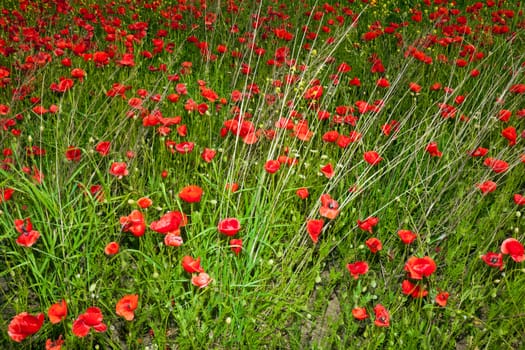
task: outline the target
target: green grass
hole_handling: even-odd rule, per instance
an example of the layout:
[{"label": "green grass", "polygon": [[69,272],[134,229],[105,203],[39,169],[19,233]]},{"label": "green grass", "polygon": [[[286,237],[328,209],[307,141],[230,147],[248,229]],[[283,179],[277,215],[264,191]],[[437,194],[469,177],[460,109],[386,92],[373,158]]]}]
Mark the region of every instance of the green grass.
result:
[{"label": "green grass", "polygon": [[[509,92],[511,86],[523,83],[523,5],[504,4],[515,16],[505,18],[510,33],[500,34],[480,30],[479,25],[490,26],[498,8],[484,5],[475,17],[462,5],[443,4],[442,9],[458,9],[444,26],[428,18],[437,7],[418,2],[346,2],[330,8],[310,0],[296,5],[240,2],[237,14],[221,2],[209,1],[206,10],[158,2],[156,8],[138,0],[101,6],[95,14],[88,2],[72,1],[68,14],[59,14],[53,27],[37,23],[57,13],[52,4],[4,4],[7,25],[1,25],[0,38],[14,53],[0,55],[0,66],[10,73],[0,89],[0,103],[10,109],[1,116],[0,143],[3,152],[0,174],[0,189],[14,188],[13,198],[0,202],[0,344],[5,348],[44,348],[47,339],[64,338],[64,348],[301,348],[512,349],[524,347],[524,266],[505,255],[503,271],[486,265],[480,257],[490,251],[497,253],[507,237],[524,243],[523,207],[513,202],[513,194],[525,195],[522,103],[523,95]],[[15,315],[44,313],[61,299],[67,302],[67,318],[55,325],[47,319],[39,331],[16,344],[6,332]],[[429,293],[419,299],[402,294],[401,282],[409,278],[404,265],[411,256],[431,256],[437,270],[417,283]],[[148,227],[169,210],[186,213],[189,224],[181,228],[182,247],[165,246],[163,236]],[[325,88],[317,106],[333,116],[340,105],[354,108],[345,114],[357,117],[355,125],[318,119],[318,112],[304,96],[314,78]],[[317,245],[311,240],[306,227],[307,220],[320,218],[321,194],[328,194],[340,204],[337,218],[325,221]],[[72,323],[92,305],[101,309],[108,331],[77,337]],[[240,219],[243,248],[238,256],[230,250],[230,238],[219,233],[216,225],[227,216]],[[180,263],[185,255],[200,259],[212,282],[204,288],[195,287]],[[241,116],[251,123],[259,141],[250,145],[232,131],[220,135],[226,121]],[[18,246],[14,220],[28,218],[41,236],[32,247]],[[134,210],[141,210],[148,228],[142,238],[125,231],[119,220]],[[275,127],[279,117],[306,121],[313,134],[308,142],[294,136],[293,131]],[[153,126],[143,126],[143,118],[158,111],[165,118],[182,117],[165,137]],[[127,294],[140,295],[134,319],[128,322],[116,314],[116,303]],[[71,50],[81,42],[88,44],[85,53],[115,52],[108,65],[101,67]],[[346,137],[355,130],[362,138],[344,148],[321,140],[325,132],[335,130]],[[50,85],[71,76],[72,68],[83,68],[87,76],[63,93],[51,91]],[[369,42],[362,37],[377,20],[385,27],[397,22],[396,34],[384,34]],[[177,194],[186,185],[199,185],[204,193],[199,203],[185,203]],[[265,162],[285,155],[298,159],[294,166],[283,164],[274,175],[264,171]],[[127,67],[116,64],[126,50],[126,35],[138,35],[132,45],[135,65]],[[454,64],[468,44],[484,55],[462,68]],[[390,327],[376,327],[373,308],[384,304],[390,315]],[[165,142],[194,141],[194,151],[183,155],[169,150]],[[366,260],[370,270],[356,280],[347,271],[346,264]],[[507,161],[510,169],[498,174],[483,163],[489,157]],[[226,101],[208,101],[200,94],[199,79]],[[462,22],[464,16],[473,33],[447,35],[449,26]],[[108,172],[113,162],[125,162],[130,173],[120,179]],[[411,45],[432,58],[432,65],[404,55]],[[359,228],[357,222],[373,216],[380,218],[371,235]],[[281,66],[268,65],[278,48],[287,47],[290,52]],[[189,99],[209,105],[207,113],[190,112],[184,107]],[[475,185],[488,179],[497,182],[496,191],[483,195]],[[418,234],[411,245],[403,244],[396,233],[405,228]],[[214,60],[208,60],[188,37],[206,41]],[[373,149],[384,159],[374,167],[365,162],[362,154]],[[44,52],[50,54],[50,62],[30,68],[22,66]],[[256,84],[260,92],[235,103],[231,92],[250,93],[249,84]],[[506,127],[515,126],[518,136],[514,147],[500,133]],[[373,236],[382,241],[383,249],[373,255],[364,243]],[[68,146],[79,147],[82,156],[78,162],[65,159]],[[129,87],[124,97],[107,95],[116,82]],[[99,141],[111,141],[110,153],[104,157],[94,150]],[[376,112],[359,113],[359,101],[383,106]],[[106,256],[103,248],[112,240],[121,246],[116,256]],[[457,108],[454,118],[442,117],[440,102]],[[365,307],[370,317],[360,321],[351,314],[354,307]],[[139,96],[144,88],[142,110],[128,106],[129,98]],[[442,157],[433,157],[425,151],[429,142],[437,142]],[[371,73],[373,55],[383,62],[385,73]],[[441,290],[451,294],[446,305],[439,307],[434,298]],[[32,110],[37,104],[48,108],[54,104],[59,111],[41,115]],[[273,30],[283,28],[294,35],[291,41],[280,40]],[[218,151],[209,164],[200,157],[204,147]],[[381,127],[396,120],[400,128],[384,136]],[[319,170],[331,162],[336,174],[329,180]],[[471,157],[470,152],[481,146],[490,150],[484,158]],[[508,123],[497,119],[501,108],[514,112]],[[137,199],[148,196],[154,204],[146,209],[138,208]],[[154,39],[161,39],[174,49],[155,51]],[[72,44],[60,57],[54,51],[62,40]],[[139,21],[149,24],[144,36],[130,25]],[[207,29],[202,16],[215,12],[217,20]],[[453,89],[450,93],[430,90],[434,82]],[[411,20],[412,8],[423,11],[422,22]],[[387,78],[391,85],[384,89],[375,85],[380,76]],[[310,196],[302,201],[295,191],[306,186]],[[47,152],[42,156],[27,154],[33,145]],[[343,61],[353,68],[345,74],[336,71]],[[35,26],[40,41],[23,34]],[[45,176],[40,183],[31,178],[36,168]],[[454,37],[459,39],[446,47],[436,41]],[[88,192],[95,185],[100,186],[103,198]],[[423,87],[419,93],[409,91],[411,81]],[[176,84],[186,84],[187,96],[177,92]],[[191,72],[181,72],[183,62],[192,62]],[[360,79],[361,87],[348,85],[353,76]],[[187,136],[177,134],[179,125],[187,126]],[[215,50],[220,43],[229,49],[222,55]],[[240,186],[236,193],[225,188],[234,182]],[[179,102],[169,102],[167,96],[179,93]],[[114,27],[117,40],[105,41]],[[242,73],[243,63],[251,67],[251,74]],[[16,98],[16,90],[28,92],[24,98]],[[478,78],[469,76],[474,67],[480,71]],[[145,50],[154,53],[152,59],[142,56]],[[425,48],[424,38],[437,40]],[[457,96],[466,96],[464,103],[454,102]],[[263,135],[270,130],[276,133],[272,139]],[[71,68],[60,62],[70,57]],[[160,94],[160,103],[149,99]],[[240,32],[230,32],[235,23]]]}]

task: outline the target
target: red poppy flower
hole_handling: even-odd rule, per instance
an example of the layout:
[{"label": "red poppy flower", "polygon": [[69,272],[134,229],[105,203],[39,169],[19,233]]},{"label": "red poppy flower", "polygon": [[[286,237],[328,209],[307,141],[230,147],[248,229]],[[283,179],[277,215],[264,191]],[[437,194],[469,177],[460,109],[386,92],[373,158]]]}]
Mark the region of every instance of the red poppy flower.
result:
[{"label": "red poppy flower", "polygon": [[386,308],[382,305],[381,304],[377,304],[374,308],[375,318],[374,324],[377,326],[382,327],[387,327],[390,325],[389,320],[390,322],[390,317],[388,312]]},{"label": "red poppy flower", "polygon": [[35,166],[34,168],[33,166],[33,172],[31,176],[31,177],[36,183],[41,184],[42,183],[44,178],[44,174]]},{"label": "red poppy flower", "polygon": [[324,134],[323,133],[322,140],[325,142],[334,142],[338,139],[339,135],[340,135],[338,131],[334,130],[330,131],[329,131]]},{"label": "red poppy flower", "polygon": [[9,324],[8,329],[8,334],[11,339],[16,342],[21,342],[26,338],[38,332],[42,326],[44,321],[45,315],[41,313],[35,316],[31,315],[26,312],[22,312],[14,317]]},{"label": "red poppy flower", "polygon": [[279,170],[280,166],[280,162],[276,160],[268,160],[265,164],[264,168],[268,173],[273,174],[277,172]]},{"label": "red poppy flower", "polygon": [[488,180],[480,184],[477,184],[476,187],[480,189],[483,195],[485,195],[492,192],[496,190],[497,186],[497,185],[495,182]]},{"label": "red poppy flower", "polygon": [[169,232],[164,236],[164,244],[167,246],[178,247],[182,245],[183,244],[183,240],[181,236],[180,235],[180,230],[177,230]]},{"label": "red poppy flower", "polygon": [[32,224],[30,218],[24,219],[14,219],[14,223],[16,231],[20,233],[20,234],[16,240],[16,243],[21,246],[27,247],[31,247],[37,241],[41,234],[37,231],[32,229]]},{"label": "red poppy flower", "polygon": [[48,310],[48,317],[51,323],[55,324],[59,323],[66,318],[67,314],[67,305],[65,300],[61,300],[61,301],[50,306]]},{"label": "red poppy flower", "polygon": [[329,179],[333,177],[335,174],[333,167],[331,164],[332,163],[329,163],[327,164],[321,168],[321,171],[325,177]]},{"label": "red poppy flower", "polygon": [[143,215],[139,210],[133,210],[130,215],[121,217],[119,221],[122,227],[122,232],[130,232],[136,237],[142,236],[145,232],[146,226]]},{"label": "red poppy flower", "polygon": [[350,71],[351,70],[351,66],[345,62],[343,62],[338,66],[337,71],[337,72],[342,73],[346,73]]},{"label": "red poppy flower", "polygon": [[293,127],[293,136],[300,140],[305,142],[309,141],[312,137],[314,133],[310,130],[306,121],[302,121],[298,123]]},{"label": "red poppy flower", "polygon": [[146,197],[142,197],[138,199],[136,203],[140,208],[145,209],[149,208],[153,203],[153,202],[150,198]]},{"label": "red poppy flower", "polygon": [[330,219],[334,219],[339,214],[339,210],[338,209],[339,205],[337,201],[331,198],[332,197],[328,194],[324,194],[319,198],[321,199],[320,216]]},{"label": "red poppy flower", "polygon": [[54,340],[48,339],[46,341],[46,350],[61,350],[61,348],[65,341],[62,339],[62,335],[60,335],[58,339]]},{"label": "red poppy flower", "polygon": [[[514,201],[516,205],[522,206],[525,205],[525,196],[524,196],[520,194],[514,194],[513,197],[513,201]],[[1,204],[1,200],[0,202]]]},{"label": "red poppy flower", "polygon": [[78,316],[78,318],[73,322],[72,329],[72,333],[78,337],[83,337],[87,336],[92,328],[97,332],[104,332],[107,330],[107,326],[103,322],[103,316],[101,310],[97,307],[89,307],[86,312]]},{"label": "red poppy flower", "polygon": [[509,146],[512,146],[516,144],[517,137],[517,133],[515,128],[511,126],[502,130],[501,135],[509,141]]},{"label": "red poppy flower", "polygon": [[488,265],[492,267],[496,267],[500,269],[500,272],[504,267],[503,256],[501,253],[489,252],[481,256],[481,259]]},{"label": "red poppy flower", "polygon": [[243,243],[242,239],[231,239],[230,242],[230,247],[233,252],[237,255],[241,252],[242,248],[242,243]]},{"label": "red poppy flower", "polygon": [[186,84],[182,83],[178,83],[175,88],[176,92],[180,95],[186,95],[187,93],[187,89]]},{"label": "red poppy flower", "polygon": [[350,263],[346,266],[348,270],[355,280],[359,279],[359,275],[363,275],[367,273],[369,269],[369,265],[364,261],[358,261],[354,263]]},{"label": "red poppy flower", "polygon": [[313,242],[316,243],[318,242],[318,238],[322,230],[324,224],[324,220],[322,219],[312,219],[307,221],[307,230]]},{"label": "red poppy flower", "polygon": [[323,94],[323,88],[321,85],[317,85],[312,87],[307,90],[304,96],[304,98],[308,100],[309,99],[317,100],[321,98]]},{"label": "red poppy flower", "polygon": [[379,218],[375,217],[370,217],[363,221],[359,220],[357,220],[358,227],[361,229],[370,233],[372,233],[373,228],[378,224],[379,220]]},{"label": "red poppy flower", "polygon": [[501,246],[501,250],[502,254],[509,255],[516,262],[520,262],[525,261],[525,250],[523,244],[521,243],[517,240],[513,238],[509,238],[505,240],[504,240]]},{"label": "red poppy flower", "polygon": [[435,300],[438,305],[442,307],[444,307],[448,304],[447,303],[449,297],[449,293],[447,292],[441,292],[437,294]]},{"label": "red poppy flower", "polygon": [[509,166],[510,165],[506,162],[502,160],[491,158],[489,157],[484,160],[484,165],[490,167],[496,173],[502,173],[508,170]]},{"label": "red poppy flower", "polygon": [[106,156],[109,154],[111,146],[111,143],[108,141],[100,141],[95,147],[95,151],[99,153],[102,156]]},{"label": "red poppy flower", "polygon": [[27,219],[15,219],[14,222],[15,228],[17,232],[22,233],[32,230],[32,224],[30,218],[25,218]]},{"label": "red poppy flower", "polygon": [[167,96],[168,101],[171,101],[169,102],[175,103],[179,101],[180,97],[178,94],[172,93]]},{"label": "red poppy flower", "polygon": [[257,143],[258,139],[257,134],[254,132],[250,132],[243,137],[242,138],[243,143],[247,144],[248,145],[252,145],[256,143]]},{"label": "red poppy flower", "polygon": [[352,314],[355,319],[359,320],[363,320],[369,317],[365,307],[357,307],[352,309]]},{"label": "red poppy flower", "polygon": [[207,286],[212,280],[208,274],[203,272],[202,272],[197,275],[192,277],[191,282],[194,286],[196,286],[200,288],[203,288]]},{"label": "red poppy flower", "polygon": [[138,300],[139,296],[136,294],[129,295],[125,295],[117,302],[116,307],[116,315],[123,317],[126,321],[131,321],[135,318],[134,312],[138,306]]},{"label": "red poppy flower", "polygon": [[300,198],[304,200],[305,199],[309,196],[309,193],[307,188],[303,187],[304,188],[300,188],[296,191],[296,195]]},{"label": "red poppy flower", "polygon": [[427,145],[426,150],[431,156],[437,157],[441,157],[442,156],[442,152],[439,151],[438,147],[437,142],[431,142]]},{"label": "red poppy flower", "polygon": [[196,203],[200,202],[203,192],[202,188],[196,185],[191,185],[184,187],[179,193],[179,197],[184,201],[188,203]]},{"label": "red poppy flower", "polygon": [[410,281],[405,279],[402,283],[402,292],[403,294],[412,296],[414,298],[421,298],[427,295],[428,295],[428,291],[427,291],[423,289],[418,285],[414,284]]},{"label": "red poppy flower", "polygon": [[124,176],[127,176],[129,173],[127,168],[127,164],[124,162],[113,162],[110,167],[109,171],[111,175],[115,176],[120,179]]},{"label": "red poppy flower", "polygon": [[237,191],[239,187],[238,183],[230,183],[232,184],[227,184],[225,185],[225,189],[231,191],[233,193]]},{"label": "red poppy flower", "polygon": [[38,231],[32,230],[31,231],[25,232],[20,235],[16,240],[16,243],[21,246],[26,247],[30,247],[34,244],[35,244],[39,237],[40,237],[40,233]]},{"label": "red poppy flower", "polygon": [[205,162],[210,163],[215,156],[216,155],[216,151],[212,149],[206,148],[205,148],[201,154],[201,157]]},{"label": "red poppy flower", "polygon": [[365,243],[371,252],[375,254],[376,253],[381,250],[382,250],[382,244],[380,240],[374,237],[371,238],[365,241]]},{"label": "red poppy flower", "polygon": [[35,145],[34,146],[26,148],[26,152],[27,156],[31,157],[36,156],[45,156],[46,154],[46,150]]},{"label": "red poppy flower", "polygon": [[69,146],[66,151],[65,155],[67,160],[77,162],[81,160],[81,156],[82,154],[80,149],[76,147],[72,146]]},{"label": "red poppy flower", "polygon": [[119,244],[116,242],[111,242],[107,244],[104,249],[104,253],[109,256],[111,256],[117,254],[119,251]]},{"label": "red poppy flower", "polygon": [[96,65],[98,67],[109,64],[110,58],[110,57],[107,52],[102,51],[98,51],[93,54],[92,58]]},{"label": "red poppy flower", "polygon": [[349,146],[352,141],[351,136],[341,135],[337,138],[336,142],[337,146],[341,148],[345,148]]},{"label": "red poppy flower", "polygon": [[200,115],[204,115],[208,110],[209,108],[207,104],[206,103],[202,103],[197,105],[197,111],[198,111]]},{"label": "red poppy flower", "polygon": [[194,143],[185,141],[186,142],[182,142],[175,145],[175,149],[178,153],[183,154],[190,153],[194,148]]},{"label": "red poppy flower", "polygon": [[71,75],[72,77],[79,80],[79,81],[83,81],[83,78],[86,77],[87,74],[86,71],[80,68],[74,68],[73,70],[72,68]]},{"label": "red poppy flower", "polygon": [[431,257],[427,256],[420,258],[414,256],[414,257],[409,258],[404,267],[404,270],[408,272],[411,279],[421,280],[423,277],[427,277],[431,275],[436,269],[436,265],[434,261]]},{"label": "red poppy flower", "polygon": [[516,85],[512,85],[509,90],[510,92],[518,94],[524,94],[525,92],[525,84],[514,84]]},{"label": "red poppy flower", "polygon": [[398,235],[404,244],[409,244],[413,242],[417,237],[417,235],[411,231],[409,230],[399,230],[398,233]]},{"label": "red poppy flower", "polygon": [[285,29],[281,28],[277,28],[273,30],[274,33],[277,38],[287,41],[289,41],[293,39],[293,34],[289,32]]},{"label": "red poppy flower", "polygon": [[200,258],[194,259],[190,256],[184,256],[181,263],[184,270],[189,273],[197,273],[204,272],[204,270],[200,265]]},{"label": "red poppy flower", "polygon": [[10,200],[15,191],[14,189],[10,188],[2,188],[4,189],[0,189],[0,204],[3,202]]},{"label": "red poppy flower", "polygon": [[227,236],[233,236],[237,234],[240,230],[241,228],[239,220],[236,218],[227,218],[220,221],[217,227],[218,231],[222,234],[226,235]]},{"label": "red poppy flower", "polygon": [[512,111],[504,109],[503,109],[499,111],[498,119],[501,121],[505,122],[509,122],[508,121],[512,115]]},{"label": "red poppy flower", "polygon": [[368,31],[362,35],[362,39],[365,41],[371,41],[380,36],[383,34],[382,30],[378,29],[376,30]]},{"label": "red poppy flower", "polygon": [[211,89],[210,88],[202,87],[201,86],[200,93],[201,91],[201,96],[208,100],[210,102],[215,102],[219,97],[217,93]]},{"label": "red poppy flower", "polygon": [[482,147],[478,147],[477,149],[469,153],[473,157],[482,157],[486,155],[487,154],[489,150],[486,148]]},{"label": "red poppy flower", "polygon": [[142,99],[141,99],[137,97],[133,97],[128,100],[128,105],[133,108],[138,109],[141,107],[143,102]]},{"label": "red poppy flower", "polygon": [[377,165],[382,159],[376,151],[366,151],[363,156],[365,161],[369,164],[372,165]]},{"label": "red poppy flower", "polygon": [[172,212],[168,212],[161,217],[158,221],[154,221],[150,223],[150,229],[159,233],[164,234],[178,230],[180,226],[181,227],[185,225],[186,218],[185,218],[184,214],[178,211],[174,211]]},{"label": "red poppy flower", "polygon": [[409,89],[413,92],[417,94],[418,93],[421,91],[421,86],[419,84],[412,82],[410,82],[409,85]]},{"label": "red poppy flower", "polygon": [[377,86],[380,87],[385,88],[390,86],[390,85],[389,81],[385,78],[379,78],[376,83]]},{"label": "red poppy flower", "polygon": [[73,80],[68,78],[60,77],[59,83],[51,83],[50,88],[53,92],[63,93],[69,90],[73,87],[74,83],[74,81]]},{"label": "red poppy flower", "polygon": [[359,78],[357,77],[352,78],[349,82],[349,85],[358,87],[361,86],[361,82]]}]

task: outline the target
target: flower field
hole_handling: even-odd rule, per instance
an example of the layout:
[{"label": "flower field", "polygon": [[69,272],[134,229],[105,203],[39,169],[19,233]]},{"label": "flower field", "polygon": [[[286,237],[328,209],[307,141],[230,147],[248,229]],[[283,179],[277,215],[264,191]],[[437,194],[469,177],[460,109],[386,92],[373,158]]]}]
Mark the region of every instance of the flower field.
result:
[{"label": "flower field", "polygon": [[261,0],[98,1],[84,0],[5,0],[0,10],[0,321],[0,346],[7,349],[188,349],[215,348],[516,349],[525,347],[525,220],[525,6],[520,2],[487,0],[467,3],[443,0],[398,1],[348,0],[336,2]]}]

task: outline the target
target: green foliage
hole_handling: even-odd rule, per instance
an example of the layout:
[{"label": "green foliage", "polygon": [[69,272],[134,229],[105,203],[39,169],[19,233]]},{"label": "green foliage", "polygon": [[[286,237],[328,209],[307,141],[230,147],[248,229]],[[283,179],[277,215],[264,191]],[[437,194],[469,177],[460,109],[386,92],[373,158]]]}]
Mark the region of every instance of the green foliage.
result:
[{"label": "green foliage", "polygon": [[[0,67],[9,70],[8,82],[0,81],[0,105],[10,107],[1,117],[0,144],[3,151],[0,176],[0,343],[7,347],[44,348],[47,339],[64,338],[66,348],[404,348],[408,349],[515,348],[523,347],[525,280],[523,265],[504,255],[504,269],[490,268],[480,257],[488,252],[499,252],[502,242],[510,236],[524,243],[523,210],[512,199],[513,194],[525,194],[523,137],[512,148],[501,130],[511,125],[523,133],[522,95],[509,92],[510,87],[523,81],[523,34],[518,5],[507,5],[517,16],[505,19],[515,33],[499,35],[473,27],[491,21],[493,11],[486,6],[476,15],[465,15],[476,34],[453,33],[459,40],[448,45],[424,42],[450,37],[442,25],[428,19],[430,12],[438,10],[418,2],[350,2],[330,12],[326,5],[304,1],[304,8],[283,2],[280,11],[268,1],[239,3],[238,13],[219,1],[210,1],[206,9],[181,8],[166,2],[117,1],[92,11],[89,1],[71,1],[68,15],[56,15],[55,24],[40,28],[37,36],[48,39],[50,48],[27,37],[28,28],[41,26],[40,19],[51,19],[61,2],[25,4],[6,1],[6,19],[21,32],[16,35],[1,25],[0,38],[16,51],[0,57]],[[43,313],[60,300],[67,301],[67,318],[57,325],[46,321],[39,331],[18,344],[10,339],[6,330],[17,313]],[[418,284],[429,294],[419,299],[403,294],[401,283],[408,278],[405,263],[411,257],[431,256],[438,268]],[[149,225],[171,210],[186,213],[188,224],[180,227],[182,247],[169,246]],[[100,308],[108,331],[77,337],[72,330],[76,318],[92,306]],[[306,221],[320,218],[321,195],[329,194],[339,205],[337,218],[326,219],[316,245],[308,235]],[[61,40],[89,44],[84,53],[113,52],[109,65],[95,64],[94,59],[64,47],[64,57],[53,51]],[[14,220],[29,218],[41,237],[30,248],[18,245]],[[202,267],[213,281],[199,289],[181,265],[184,255],[199,259]],[[140,295],[132,322],[116,314],[116,302],[128,294]],[[129,232],[124,219],[134,210],[141,210],[147,230],[140,238]],[[64,93],[51,90],[50,86],[71,75],[72,68],[83,68],[87,75]],[[324,133],[335,130],[340,136],[359,132],[362,137],[343,148],[323,140]],[[250,144],[240,130],[228,129],[227,121],[241,118],[250,123],[258,142]],[[234,237],[219,234],[217,224],[226,217],[239,218],[242,230]],[[363,37],[379,18],[383,28],[397,22],[395,33],[364,41]],[[178,194],[187,185],[198,185],[204,192],[199,202],[187,203]],[[461,68],[454,63],[468,44],[484,54]],[[316,78],[325,89],[314,107],[304,96]],[[389,327],[376,327],[375,305],[385,305],[391,318]],[[354,280],[345,265],[366,260],[370,270]],[[498,173],[484,163],[488,157],[507,161],[510,169]],[[130,173],[120,177],[109,173],[113,162],[125,162]],[[405,245],[396,234],[401,228],[417,233],[416,241]],[[377,151],[383,160],[374,167],[363,160],[364,151]],[[380,221],[369,234],[356,223],[375,216]],[[483,195],[477,185],[488,179],[497,182],[497,190]],[[349,107],[342,117],[355,116],[355,123],[333,121],[338,107]],[[434,59],[428,65],[407,54],[412,47]],[[283,46],[290,50],[279,66],[267,64]],[[264,171],[265,162],[283,157],[275,175]],[[384,247],[373,254],[364,243],[375,236]],[[174,147],[184,141],[194,142],[195,149],[182,155]],[[312,138],[299,138],[298,120],[306,121]],[[135,65],[118,64],[131,45]],[[237,255],[230,249],[231,238],[242,238],[242,251]],[[106,255],[104,249],[112,241],[121,245],[117,255]],[[515,112],[508,123],[497,119],[501,108]],[[295,130],[275,127],[281,117],[293,121]],[[206,112],[188,110],[188,99],[208,107]],[[481,146],[490,150],[486,158],[471,157],[471,152]],[[218,152],[210,163],[200,157],[205,147]],[[365,306],[369,317],[358,321],[351,311]],[[428,143],[436,141],[442,156],[431,156],[427,150]],[[50,53],[50,61],[23,68],[44,53]],[[450,293],[446,306],[439,306],[435,298],[441,291]],[[112,142],[108,156],[96,150],[100,141]],[[275,29],[285,29],[294,35],[291,41],[278,38]],[[381,60],[387,72],[370,72],[375,58]],[[80,160],[68,160],[65,155],[72,147],[79,148]],[[218,94],[216,102],[203,97],[202,85]],[[336,175],[328,179],[319,169],[332,163]],[[55,113],[39,113],[34,107],[57,105]],[[142,196],[152,200],[153,206],[142,209],[137,203]],[[295,191],[306,186],[310,195],[302,201]],[[359,101],[379,110],[359,113]],[[13,9],[21,10],[26,23],[18,25]],[[349,73],[336,72],[342,61],[352,66]],[[138,21],[149,24],[144,33],[132,28]],[[387,89],[376,86],[380,76],[391,82]],[[414,10],[422,10],[424,21],[413,21]],[[454,108],[454,115],[444,115],[442,103]],[[191,42],[192,36],[209,47],[209,52]],[[1,198],[7,188],[15,190],[11,200]],[[318,111],[330,112],[331,120],[320,120]],[[420,93],[409,90],[409,82],[421,85]],[[355,76],[361,80],[360,88],[348,83]],[[131,97],[141,98],[141,107],[130,104]],[[110,95],[119,83],[123,95]],[[228,52],[219,55],[217,45],[225,45]],[[26,89],[28,95],[18,99],[15,93]],[[176,84],[185,84],[188,93],[180,92]],[[480,77],[471,77],[472,68],[480,70]],[[384,125],[393,126],[389,136],[384,132]],[[344,25],[337,25],[337,15],[344,17]],[[71,58],[71,67],[61,62],[62,58]],[[245,97],[234,101],[236,90]]]}]

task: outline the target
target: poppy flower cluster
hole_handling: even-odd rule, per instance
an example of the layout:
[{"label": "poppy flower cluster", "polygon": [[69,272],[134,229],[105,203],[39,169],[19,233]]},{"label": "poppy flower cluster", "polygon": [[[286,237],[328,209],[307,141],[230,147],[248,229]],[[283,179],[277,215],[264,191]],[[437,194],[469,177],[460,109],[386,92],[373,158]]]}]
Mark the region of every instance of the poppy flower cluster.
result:
[{"label": "poppy flower cluster", "polygon": [[77,317],[73,323],[72,328],[72,332],[78,337],[83,337],[87,336],[92,329],[96,332],[105,332],[107,329],[107,325],[103,321],[103,315],[101,311],[98,307],[88,307],[85,313],[81,314]]},{"label": "poppy flower cluster", "polygon": [[145,220],[143,214],[138,210],[133,210],[128,216],[124,216],[120,218],[120,222],[122,229],[122,231],[127,232],[131,232],[135,237],[139,237],[145,234],[146,227]]},{"label": "poppy flower cluster", "polygon": [[[381,304],[376,304],[373,309],[375,317],[374,321],[374,325],[378,327],[390,327],[390,315],[387,309]],[[357,320],[364,320],[370,317],[365,307],[356,307],[352,309],[352,316]]]},{"label": "poppy flower cluster", "polygon": [[170,211],[163,215],[159,220],[151,222],[149,228],[154,231],[160,233],[164,235],[164,241],[165,245],[169,246],[173,246],[177,247],[183,245],[183,240],[181,236],[180,228],[185,226],[187,223],[187,218],[185,214],[181,212],[177,211]]},{"label": "poppy flower cluster", "polygon": [[[11,339],[16,342],[20,342],[38,332],[43,325],[45,318],[44,312],[33,316],[25,311],[15,316],[11,321],[8,328],[8,334]],[[107,326],[103,321],[103,314],[99,307],[88,307],[86,311],[78,316],[72,323],[72,333],[76,336],[80,338],[87,336],[91,330],[98,332],[106,332]],[[116,305],[116,314],[129,321],[134,320],[134,312],[138,305],[138,295],[134,294],[130,295],[126,295],[119,300]],[[68,313],[68,308],[65,299],[50,306],[47,312],[47,316],[52,324],[58,324],[66,320]],[[51,348],[56,349],[60,349],[64,342],[61,335],[56,341],[48,339],[46,343]]]},{"label": "poppy flower cluster", "polygon": [[[434,273],[436,269],[436,263],[431,257],[427,256],[420,258],[413,256],[408,259],[403,269],[408,272],[408,276],[410,279],[404,279],[401,286],[403,294],[408,295],[414,298],[422,298],[428,295],[428,292],[420,282]],[[439,301],[443,303],[442,297]]]},{"label": "poppy flower cluster", "polygon": [[511,259],[515,262],[519,263],[525,261],[525,250],[524,246],[521,242],[514,238],[506,238],[502,243],[500,249],[500,253],[497,253],[490,251],[481,256],[481,259],[489,266],[494,267],[499,269],[500,271],[504,269],[504,262],[503,255],[509,255]]},{"label": "poppy flower cluster", "polygon": [[184,270],[188,273],[192,274],[191,283],[195,286],[199,288],[203,288],[209,285],[212,280],[210,276],[204,271],[200,264],[200,258],[194,259],[190,256],[184,256],[182,260],[182,266]]}]

